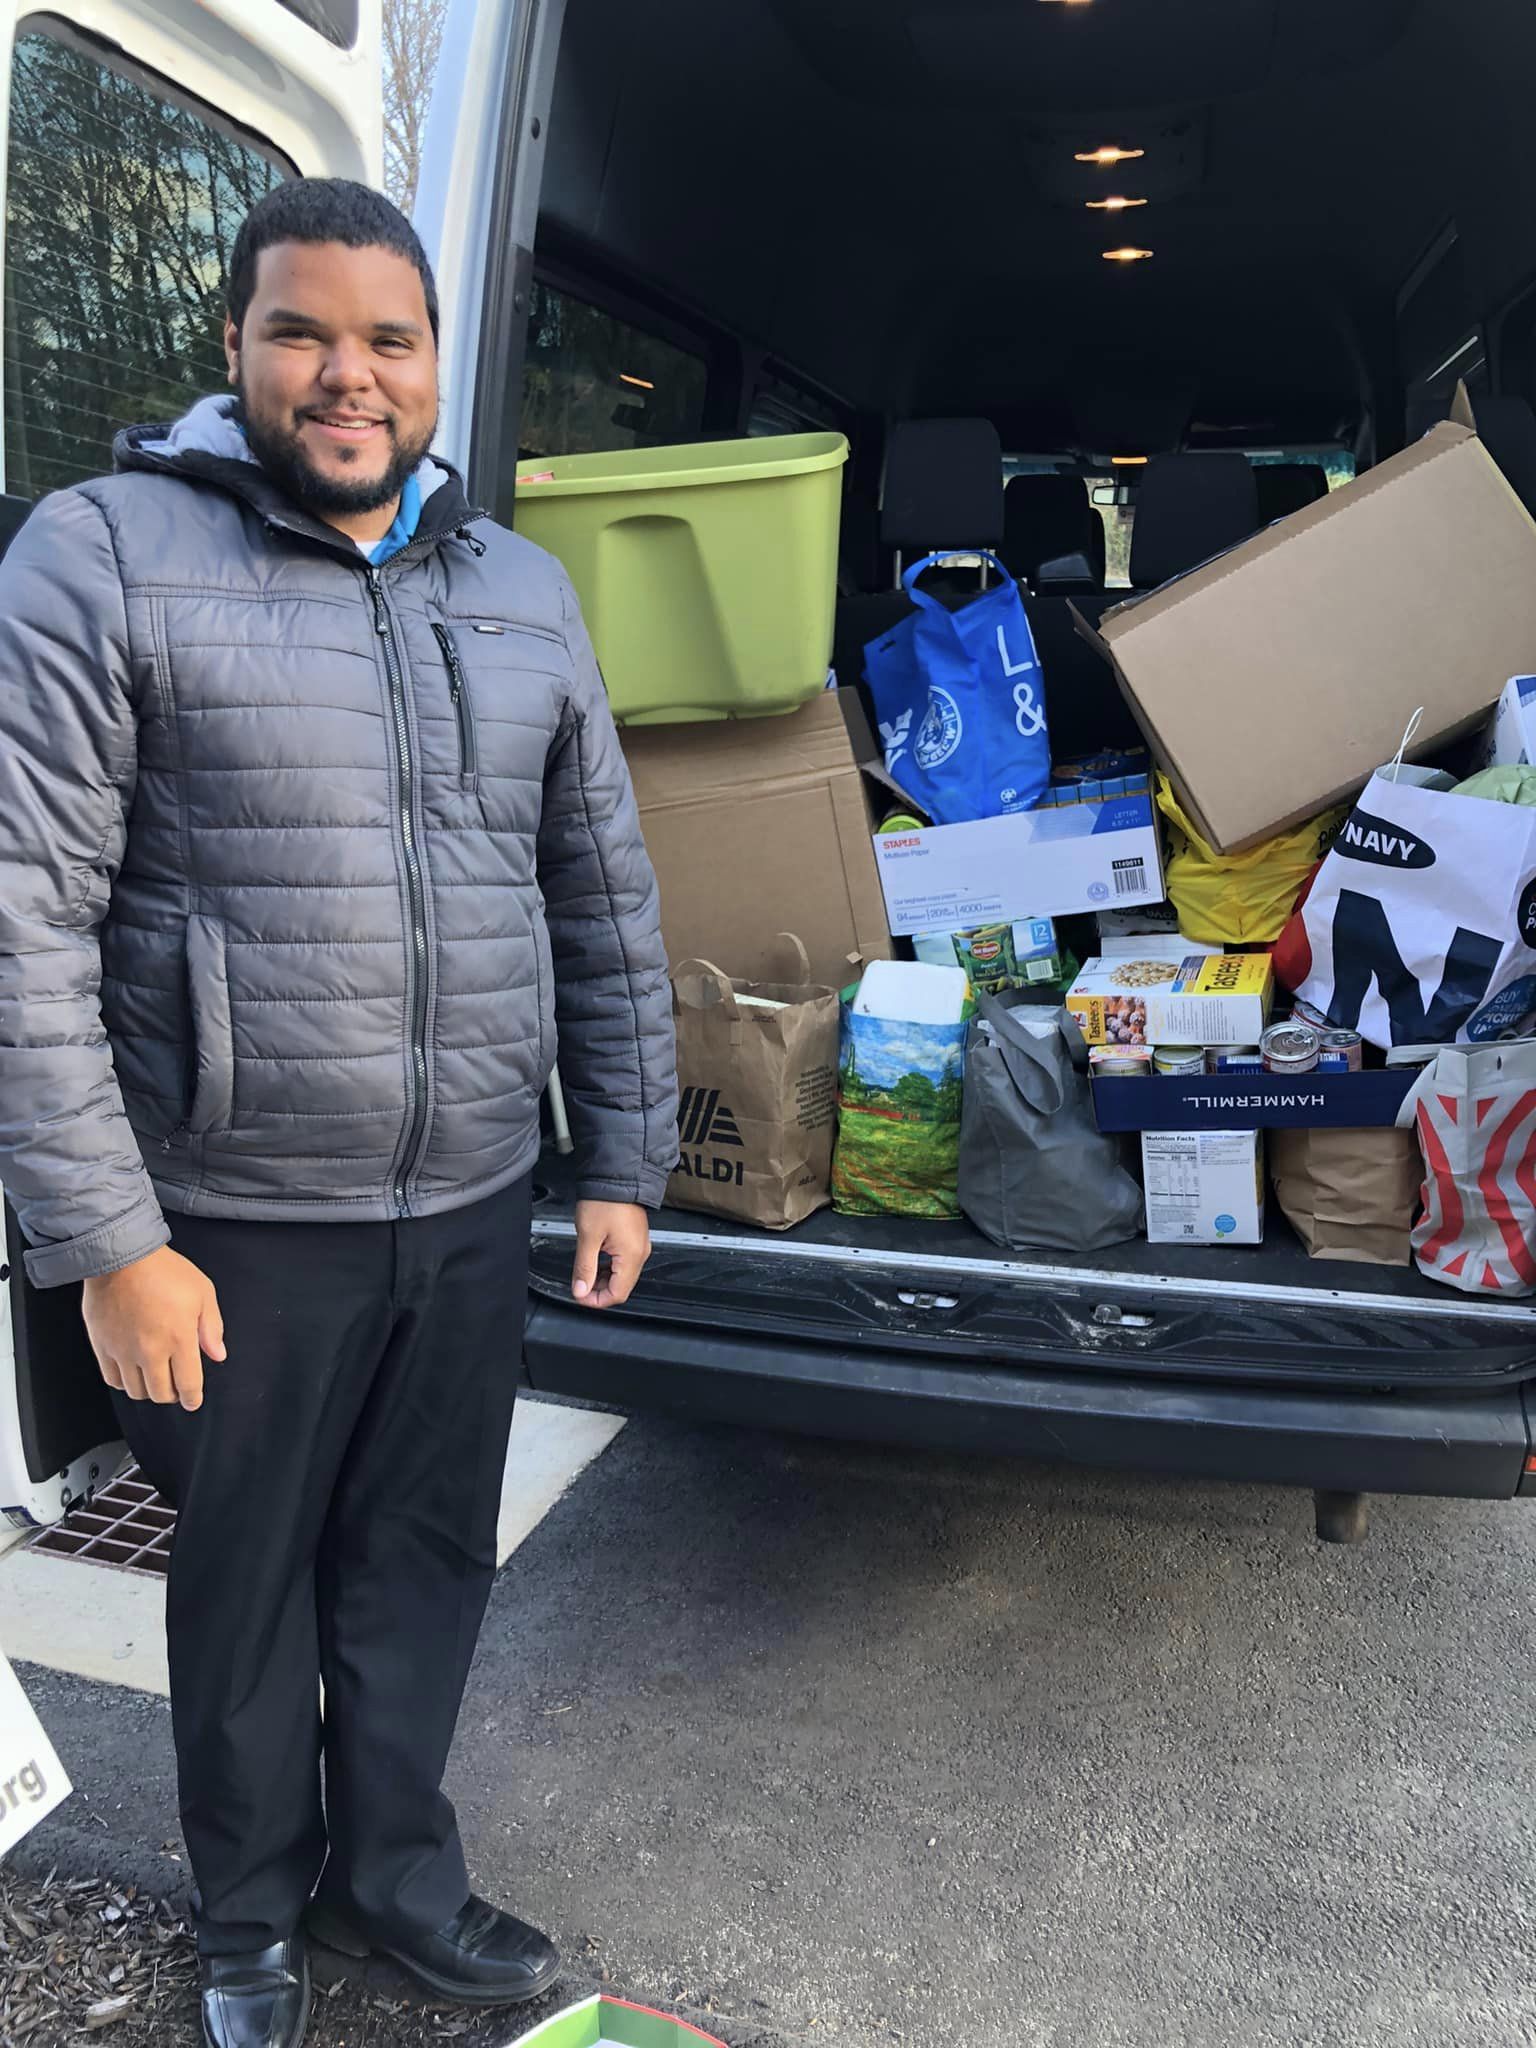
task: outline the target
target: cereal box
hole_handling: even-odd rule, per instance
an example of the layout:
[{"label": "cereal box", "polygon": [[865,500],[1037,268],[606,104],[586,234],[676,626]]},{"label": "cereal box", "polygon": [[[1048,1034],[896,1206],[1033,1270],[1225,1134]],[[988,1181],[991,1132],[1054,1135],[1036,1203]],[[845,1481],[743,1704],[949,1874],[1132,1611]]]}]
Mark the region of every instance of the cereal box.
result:
[{"label": "cereal box", "polygon": [[1268,953],[1162,958],[1154,940],[1141,955],[1088,961],[1070,991],[1065,1004],[1089,1045],[1208,1045],[1255,1044],[1266,1023],[1273,994],[1273,966]]}]

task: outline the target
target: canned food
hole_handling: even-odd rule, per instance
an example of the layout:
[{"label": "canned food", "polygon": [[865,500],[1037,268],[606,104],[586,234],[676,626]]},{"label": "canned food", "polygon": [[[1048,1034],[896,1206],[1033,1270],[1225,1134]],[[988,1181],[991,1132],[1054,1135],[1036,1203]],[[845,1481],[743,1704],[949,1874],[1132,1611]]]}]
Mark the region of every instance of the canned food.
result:
[{"label": "canned food", "polygon": [[1360,1072],[1363,1068],[1363,1041],[1359,1033],[1340,1029],[1330,1029],[1320,1034],[1320,1048],[1319,1069],[1327,1071]]},{"label": "canned food", "polygon": [[1176,1046],[1155,1048],[1153,1058],[1153,1066],[1156,1073],[1167,1076],[1183,1076],[1205,1073],[1204,1048]]},{"label": "canned food", "polygon": [[1091,1048],[1089,1054],[1090,1069],[1093,1074],[1106,1078],[1129,1078],[1149,1075],[1152,1067],[1152,1050],[1144,1046],[1107,1045]]},{"label": "canned food", "polygon": [[1314,1006],[1297,998],[1293,1004],[1293,1020],[1308,1025],[1316,1031],[1322,1032],[1333,1028],[1328,1017]]},{"label": "canned food", "polygon": [[1321,1051],[1320,1033],[1307,1023],[1294,1020],[1272,1026],[1262,1036],[1260,1048],[1264,1069],[1273,1073],[1297,1076],[1317,1070]]},{"label": "canned food", "polygon": [[1019,976],[1011,924],[995,924],[953,934],[953,942],[959,964],[965,968],[974,987],[979,991],[992,992],[1015,985]]},{"label": "canned food", "polygon": [[1257,1046],[1233,1046],[1208,1047],[1205,1057],[1206,1072],[1213,1075],[1242,1071],[1257,1071],[1262,1069],[1263,1059]]}]

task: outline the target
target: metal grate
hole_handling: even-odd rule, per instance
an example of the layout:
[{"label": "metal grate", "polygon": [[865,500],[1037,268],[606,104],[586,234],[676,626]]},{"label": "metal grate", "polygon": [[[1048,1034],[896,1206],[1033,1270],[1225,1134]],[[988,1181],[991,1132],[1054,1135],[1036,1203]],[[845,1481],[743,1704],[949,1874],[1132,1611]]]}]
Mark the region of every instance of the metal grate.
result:
[{"label": "metal grate", "polygon": [[34,1550],[156,1576],[167,1574],[175,1513],[143,1478],[137,1466],[133,1466],[83,1504],[69,1511],[61,1522],[39,1533],[28,1547]]}]

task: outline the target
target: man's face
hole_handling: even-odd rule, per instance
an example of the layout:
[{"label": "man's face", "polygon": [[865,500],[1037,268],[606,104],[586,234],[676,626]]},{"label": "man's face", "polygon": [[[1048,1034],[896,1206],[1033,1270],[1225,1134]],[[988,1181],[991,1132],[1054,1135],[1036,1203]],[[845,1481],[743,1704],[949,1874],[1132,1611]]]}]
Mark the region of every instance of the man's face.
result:
[{"label": "man's face", "polygon": [[386,248],[288,242],[265,249],[258,259],[255,292],[240,330],[226,322],[225,341],[230,377],[241,400],[241,418],[254,456],[302,507],[338,526],[386,531],[405,480],[424,457],[435,433],[438,407],[437,359],[421,279],[410,260]]}]

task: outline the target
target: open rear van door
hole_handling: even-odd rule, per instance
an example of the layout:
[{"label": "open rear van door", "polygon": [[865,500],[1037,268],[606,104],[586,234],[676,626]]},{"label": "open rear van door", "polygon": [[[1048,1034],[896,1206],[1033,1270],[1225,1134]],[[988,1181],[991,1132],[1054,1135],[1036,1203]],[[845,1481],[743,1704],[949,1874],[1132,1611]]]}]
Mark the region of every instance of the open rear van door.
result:
[{"label": "open rear van door", "polygon": [[[227,261],[241,218],[274,185],[294,175],[338,175],[380,184],[382,157],[380,0],[60,0],[45,12],[0,0],[0,159],[4,165],[4,259],[0,309],[0,550],[42,495],[111,469],[111,437],[122,424],[175,416],[225,383],[221,335]],[[22,1236],[7,1206],[0,1268],[0,1519],[21,1527],[48,1522],[122,1466],[126,1455],[81,1324],[78,1287],[38,1292],[24,1277]]]}]

